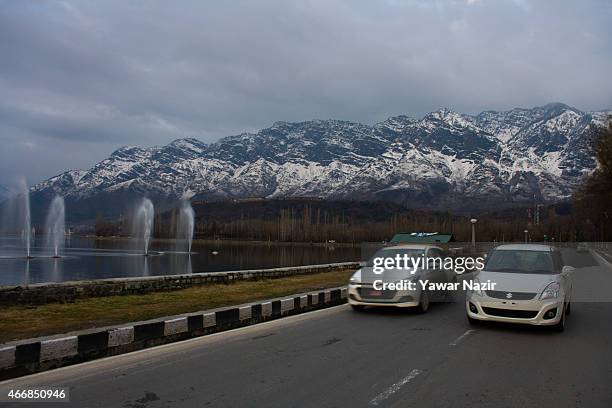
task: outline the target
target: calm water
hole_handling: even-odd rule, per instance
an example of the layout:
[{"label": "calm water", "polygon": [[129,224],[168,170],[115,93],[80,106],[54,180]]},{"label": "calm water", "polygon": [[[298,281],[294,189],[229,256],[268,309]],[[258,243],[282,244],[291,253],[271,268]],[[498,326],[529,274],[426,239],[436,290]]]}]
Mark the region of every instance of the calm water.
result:
[{"label": "calm water", "polygon": [[24,259],[25,252],[19,239],[11,238],[0,238],[0,285],[97,279],[117,277],[132,277],[250,269],[330,263],[360,260],[360,248],[309,246],[297,246],[238,244],[205,245],[194,242],[191,254],[185,253],[181,244],[162,242],[151,242],[150,249],[152,255],[144,258],[141,244],[124,239],[110,240],[99,240],[74,237],[67,241],[61,259],[50,258],[51,249],[42,246],[43,240],[37,239],[32,249],[33,259]]}]

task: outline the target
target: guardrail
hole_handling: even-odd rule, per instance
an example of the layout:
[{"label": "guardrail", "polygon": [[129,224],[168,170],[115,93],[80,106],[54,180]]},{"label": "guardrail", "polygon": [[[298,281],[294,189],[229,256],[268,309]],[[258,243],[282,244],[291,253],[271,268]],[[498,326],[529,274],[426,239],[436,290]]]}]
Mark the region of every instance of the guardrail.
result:
[{"label": "guardrail", "polygon": [[81,331],[62,335],[18,341],[0,345],[0,380],[8,379],[101,358],[130,352],[163,344],[179,341],[301,313],[333,306],[345,303],[347,298],[347,287],[340,287],[251,303],[227,308],[198,312],[112,327]]}]

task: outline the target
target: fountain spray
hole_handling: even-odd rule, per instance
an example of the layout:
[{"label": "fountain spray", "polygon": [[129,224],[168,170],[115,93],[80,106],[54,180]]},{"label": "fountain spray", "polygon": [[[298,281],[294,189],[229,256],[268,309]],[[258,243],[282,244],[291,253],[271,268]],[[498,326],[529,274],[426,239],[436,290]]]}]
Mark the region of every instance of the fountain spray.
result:
[{"label": "fountain spray", "polygon": [[154,207],[152,201],[144,197],[136,211],[135,222],[135,235],[144,242],[144,255],[148,256],[148,248],[153,229]]},{"label": "fountain spray", "polygon": [[22,236],[24,243],[26,251],[26,257],[31,259],[30,249],[31,251],[31,236],[32,232],[31,225],[30,202],[29,197],[29,189],[27,183],[25,179],[21,179],[19,185],[20,183],[20,195],[23,200],[23,215]]},{"label": "fountain spray", "polygon": [[52,255],[54,258],[58,258],[60,248],[63,247],[65,239],[65,208],[64,199],[59,196],[55,196],[51,203],[45,224],[46,228],[46,246],[51,247],[53,252]]},{"label": "fountain spray", "polygon": [[177,225],[176,229],[177,239],[181,241],[186,243],[187,248],[187,252],[190,253],[191,251],[194,229],[194,211],[189,200],[183,200],[179,211],[179,215],[177,221]]}]

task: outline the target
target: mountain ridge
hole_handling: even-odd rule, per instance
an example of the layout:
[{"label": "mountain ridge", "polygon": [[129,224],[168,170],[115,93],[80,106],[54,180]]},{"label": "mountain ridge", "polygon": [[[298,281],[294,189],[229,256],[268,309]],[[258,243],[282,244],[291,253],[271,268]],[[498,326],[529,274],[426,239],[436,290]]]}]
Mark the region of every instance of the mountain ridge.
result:
[{"label": "mountain ridge", "polygon": [[74,203],[116,193],[151,196],[169,200],[185,197],[209,200],[251,197],[293,197],[308,196],[370,200],[388,200],[411,207],[445,208],[449,206],[463,207],[525,204],[533,202],[550,203],[567,199],[583,177],[595,168],[590,139],[595,126],[602,125],[611,111],[585,112],[561,103],[552,103],[540,107],[516,108],[506,111],[484,111],[475,115],[461,114],[444,107],[420,118],[398,115],[372,125],[334,119],[293,122],[278,121],[261,131],[225,137],[214,143],[206,143],[194,138],[177,139],[164,146],[147,147],[123,146],[88,170],[70,170],[35,185],[32,194],[41,201],[58,193]]}]

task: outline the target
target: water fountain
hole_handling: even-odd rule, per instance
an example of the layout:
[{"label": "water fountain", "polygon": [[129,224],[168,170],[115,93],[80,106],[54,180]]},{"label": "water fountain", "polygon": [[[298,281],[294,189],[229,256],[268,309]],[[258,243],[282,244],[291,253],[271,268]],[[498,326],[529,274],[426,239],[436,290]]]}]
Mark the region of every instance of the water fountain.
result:
[{"label": "water fountain", "polygon": [[150,275],[148,261],[149,261],[148,257],[145,256],[144,259],[143,273],[141,274],[144,276],[148,276]]},{"label": "water fountain", "polygon": [[143,199],[136,211],[134,219],[134,232],[137,238],[143,242],[144,246],[144,255],[147,256],[149,244],[153,229],[154,205],[148,198],[143,198]]},{"label": "water fountain", "polygon": [[25,264],[24,279],[24,283],[27,285],[29,283],[30,279],[30,259],[26,259]]},{"label": "water fountain", "polygon": [[64,246],[65,236],[65,208],[64,199],[59,196],[55,196],[51,203],[45,224],[46,228],[46,246],[52,248],[52,255],[54,258],[58,258],[60,249]]},{"label": "water fountain", "polygon": [[22,206],[21,206],[23,213],[22,236],[24,244],[26,251],[26,257],[31,259],[31,240],[32,234],[31,219],[30,206],[29,193],[29,189],[27,183],[25,179],[20,179],[20,194],[19,198],[23,200]]},{"label": "water fountain", "polygon": [[192,242],[193,238],[194,228],[194,211],[189,200],[184,200],[181,204],[177,220],[176,231],[176,237],[177,241],[182,243],[186,245],[186,249],[188,253],[191,253]]}]

